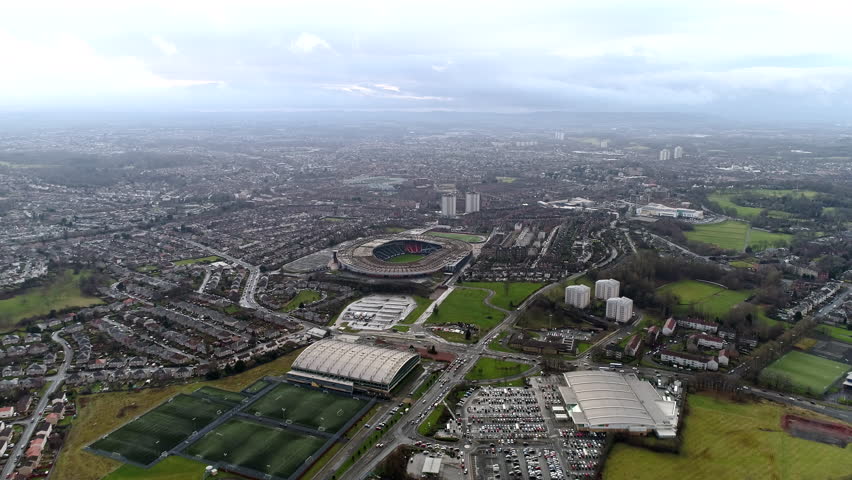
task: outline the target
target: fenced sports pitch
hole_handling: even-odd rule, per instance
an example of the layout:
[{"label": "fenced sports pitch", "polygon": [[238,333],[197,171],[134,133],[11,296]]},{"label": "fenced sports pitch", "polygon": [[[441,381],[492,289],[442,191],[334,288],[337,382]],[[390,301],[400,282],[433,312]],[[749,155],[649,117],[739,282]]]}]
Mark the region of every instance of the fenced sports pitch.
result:
[{"label": "fenced sports pitch", "polygon": [[367,404],[366,400],[343,396],[285,383],[281,383],[246,409],[245,413],[261,416],[287,423],[292,423],[322,432],[335,433]]}]

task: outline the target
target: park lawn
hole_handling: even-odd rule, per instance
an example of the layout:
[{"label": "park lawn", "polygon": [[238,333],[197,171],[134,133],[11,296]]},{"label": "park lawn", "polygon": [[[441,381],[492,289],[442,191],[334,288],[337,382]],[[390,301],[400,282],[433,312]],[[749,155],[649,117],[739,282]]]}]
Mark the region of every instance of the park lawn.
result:
[{"label": "park lawn", "polygon": [[518,179],[516,177],[512,177],[498,176],[500,177],[496,177],[496,180],[501,183],[512,183]]},{"label": "park lawn", "polygon": [[87,307],[93,305],[103,304],[104,302],[98,298],[84,295],[80,288],[80,282],[89,276],[91,272],[84,270],[76,273],[71,269],[67,269],[58,273],[45,284],[27,289],[18,294],[6,299],[0,300],[0,330],[7,330],[13,328],[22,320],[33,317],[49,315],[52,310],[59,310],[76,307]]},{"label": "park lawn", "polygon": [[405,253],[400,255],[393,257],[387,260],[388,263],[412,263],[424,258],[424,255],[420,254],[409,253]]},{"label": "park lawn", "polygon": [[751,247],[753,251],[760,251],[779,246],[785,247],[789,244],[793,237],[792,235],[784,233],[776,233],[759,230],[752,228],[750,232],[749,246]]},{"label": "park lawn", "polygon": [[747,223],[729,220],[724,222],[711,224],[695,225],[693,230],[684,232],[687,240],[710,244],[726,250],[743,251],[745,247],[745,239],[749,226]]},{"label": "park lawn", "polygon": [[852,330],[847,329],[828,325],[821,325],[816,328],[816,331],[829,336],[836,340],[846,343],[852,344]]},{"label": "park lawn", "polygon": [[577,345],[577,352],[576,352],[578,355],[583,353],[591,347],[592,343],[591,342],[583,341],[579,341]]},{"label": "park lawn", "polygon": [[484,380],[497,379],[517,375],[526,371],[532,367],[528,364],[485,357],[481,357],[465,376],[465,380]]},{"label": "park lawn", "polygon": [[439,306],[432,314],[426,322],[433,324],[464,323],[477,325],[480,329],[480,336],[497,325],[506,317],[503,313],[482,303],[489,293],[481,290],[465,289],[455,289]]},{"label": "park lawn", "polygon": [[493,305],[507,310],[511,310],[517,307],[528,297],[536,291],[540,289],[545,284],[533,282],[466,282],[462,286],[474,288],[482,288],[496,292],[490,300]]},{"label": "park lawn", "polygon": [[66,441],[54,469],[53,476],[58,479],[98,480],[123,464],[105,457],[84,451],[83,448],[107,433],[127,423],[136,416],[148,411],[179,393],[190,393],[206,385],[235,392],[240,391],[266,376],[279,376],[288,371],[292,363],[302,350],[297,350],[268,363],[255,367],[240,374],[209,382],[196,382],[159,388],[144,389],[132,392],[113,392],[102,394],[87,395],[78,397],[78,415],[66,437]]},{"label": "park lawn", "polygon": [[426,297],[416,295],[412,295],[417,304],[414,310],[413,310],[406,316],[407,317],[398,323],[404,324],[413,324],[423,313],[433,301]]},{"label": "park lawn", "polygon": [[173,262],[175,266],[187,265],[196,264],[200,264],[213,263],[220,260],[220,257],[213,255],[215,256],[211,256],[196,258],[184,259]]},{"label": "park lawn", "polygon": [[784,480],[807,479],[844,479],[852,469],[852,443],[843,448],[793,437],[780,429],[781,418],[786,412],[807,416],[815,416],[811,413],[765,401],[741,404],[705,395],[690,395],[688,399],[690,410],[684,426],[682,450],[679,455],[654,452],[643,448],[616,443],[607,459],[603,473],[604,480],[668,480],[688,478],[694,480],[743,479],[773,479]]},{"label": "park lawn", "polygon": [[674,313],[685,314],[692,311],[708,319],[722,318],[734,307],[751,296],[751,290],[730,290],[708,283],[692,280],[685,280],[666,284],[658,289],[662,292],[669,291],[678,297],[679,301]]},{"label": "park lawn", "polygon": [[784,376],[789,378],[795,390],[800,393],[822,394],[837,380],[846,374],[852,367],[845,364],[797,351],[791,351],[772,363],[761,372],[761,376],[774,375]]},{"label": "park lawn", "polygon": [[470,243],[480,243],[485,240],[482,236],[469,234],[446,232],[428,232],[427,235],[464,241]]},{"label": "park lawn", "polygon": [[123,465],[102,479],[104,480],[184,480],[190,478],[201,478],[205,470],[206,464],[178,456],[170,456],[148,469],[146,469],[128,464]]},{"label": "park lawn", "polygon": [[728,263],[733,267],[736,268],[745,269],[752,268],[754,264],[747,262],[739,260],[735,260]]},{"label": "park lawn", "polygon": [[288,312],[297,309],[302,303],[309,304],[322,299],[322,294],[314,290],[306,289],[298,292],[296,296],[286,303],[280,310],[284,312]]}]

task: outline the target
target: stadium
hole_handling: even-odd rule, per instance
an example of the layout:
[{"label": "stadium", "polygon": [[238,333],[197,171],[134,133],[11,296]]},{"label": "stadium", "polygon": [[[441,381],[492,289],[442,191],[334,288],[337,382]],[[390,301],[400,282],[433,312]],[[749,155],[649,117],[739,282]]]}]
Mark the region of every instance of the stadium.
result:
[{"label": "stadium", "polygon": [[397,235],[376,237],[363,240],[335,254],[336,261],[342,270],[364,275],[383,278],[406,278],[430,275],[439,272],[456,272],[471,258],[472,248],[468,243],[458,240],[433,236],[413,235]]},{"label": "stadium", "polygon": [[360,391],[376,395],[387,396],[400,381],[420,363],[420,356],[409,352],[331,340],[326,340],[312,344],[303,351],[293,363],[291,369],[286,375],[286,379],[291,382],[311,385],[315,387],[351,393],[355,391]]}]

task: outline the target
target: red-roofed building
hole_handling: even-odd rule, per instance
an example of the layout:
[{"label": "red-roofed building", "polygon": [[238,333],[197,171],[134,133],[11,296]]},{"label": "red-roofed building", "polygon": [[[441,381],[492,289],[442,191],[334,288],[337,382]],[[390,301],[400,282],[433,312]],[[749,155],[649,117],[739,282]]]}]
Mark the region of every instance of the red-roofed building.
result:
[{"label": "red-roofed building", "polygon": [[639,348],[641,345],[641,337],[638,335],[633,335],[627,344],[624,351],[625,355],[633,357],[637,355]]},{"label": "red-roofed building", "polygon": [[666,321],[662,330],[662,334],[666,336],[672,336],[675,330],[676,330],[677,322],[673,317],[669,317]]}]

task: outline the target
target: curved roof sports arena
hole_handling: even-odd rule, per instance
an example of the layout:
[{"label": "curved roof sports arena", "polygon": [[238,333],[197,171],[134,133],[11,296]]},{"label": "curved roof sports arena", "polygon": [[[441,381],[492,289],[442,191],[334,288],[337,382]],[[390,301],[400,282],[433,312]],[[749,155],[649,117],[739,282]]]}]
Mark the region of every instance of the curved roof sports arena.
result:
[{"label": "curved roof sports arena", "polygon": [[337,259],[341,269],[369,276],[388,278],[400,278],[430,275],[437,272],[457,272],[472,255],[472,248],[468,243],[458,240],[433,236],[418,235],[375,236],[361,241],[337,253]]},{"label": "curved roof sports arena", "polygon": [[295,360],[287,377],[290,381],[310,384],[321,387],[347,391],[359,390],[376,393],[387,394],[421,361],[419,355],[410,352],[332,340],[324,340],[308,346]]}]

